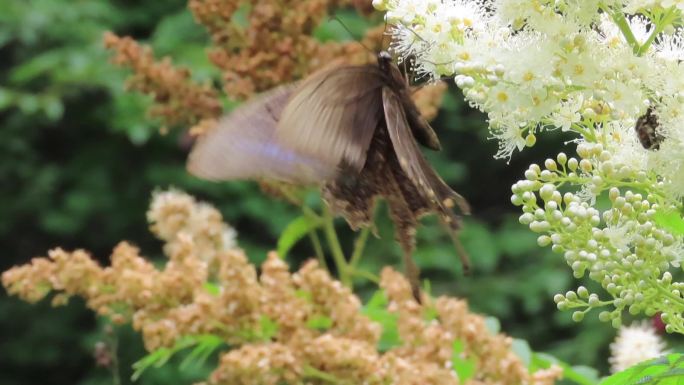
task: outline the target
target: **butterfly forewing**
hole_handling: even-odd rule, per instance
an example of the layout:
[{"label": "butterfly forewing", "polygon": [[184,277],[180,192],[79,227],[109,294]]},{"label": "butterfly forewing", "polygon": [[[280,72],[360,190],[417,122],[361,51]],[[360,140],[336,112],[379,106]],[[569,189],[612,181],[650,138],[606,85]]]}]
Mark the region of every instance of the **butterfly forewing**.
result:
[{"label": "butterfly forewing", "polygon": [[362,169],[366,161],[366,155],[378,122],[382,119],[382,101],[381,90],[385,82],[383,74],[376,65],[340,67],[319,72],[304,80],[294,93],[283,112],[276,134],[277,141],[301,154],[309,156],[327,164],[344,165],[358,172]]},{"label": "butterfly forewing", "polygon": [[189,158],[187,167],[190,173],[203,179],[216,180],[245,179],[267,179],[306,184],[318,183],[322,180],[330,178],[335,171],[335,165],[327,164],[308,155],[299,153],[277,141],[275,135],[281,114],[296,86],[290,85],[277,88],[238,108],[219,121],[217,127],[202,135],[194,146]]}]

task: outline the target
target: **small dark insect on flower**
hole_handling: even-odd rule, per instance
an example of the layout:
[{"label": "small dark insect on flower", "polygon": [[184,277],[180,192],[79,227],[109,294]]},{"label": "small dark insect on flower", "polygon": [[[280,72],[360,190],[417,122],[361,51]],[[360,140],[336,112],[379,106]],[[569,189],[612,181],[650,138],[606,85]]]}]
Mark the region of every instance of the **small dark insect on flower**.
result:
[{"label": "small dark insect on flower", "polygon": [[645,149],[654,150],[659,149],[659,146],[663,139],[664,139],[662,135],[658,133],[658,128],[659,124],[657,116],[655,115],[653,107],[649,107],[646,113],[640,117],[638,119],[635,126],[635,131],[640,142]]},{"label": "small dark insect on flower", "polygon": [[202,178],[214,180],[243,179],[268,179],[300,184],[321,185],[324,199],[334,212],[343,216],[353,229],[371,225],[371,217],[377,197],[384,197],[388,203],[391,217],[395,224],[395,236],[403,249],[406,269],[415,297],[419,298],[418,270],[411,257],[415,244],[415,232],[420,216],[431,213],[437,214],[454,241],[467,269],[467,259],[456,237],[461,221],[453,210],[456,205],[464,215],[470,212],[465,199],[449,187],[436,173],[421,153],[418,143],[434,150],[440,150],[440,143],[433,129],[421,115],[411,97],[411,90],[406,79],[387,52],[380,52],[377,65],[340,66],[315,73],[298,83],[279,87],[264,94],[234,111],[220,121],[217,127],[201,137],[190,154],[188,168],[191,173]]}]

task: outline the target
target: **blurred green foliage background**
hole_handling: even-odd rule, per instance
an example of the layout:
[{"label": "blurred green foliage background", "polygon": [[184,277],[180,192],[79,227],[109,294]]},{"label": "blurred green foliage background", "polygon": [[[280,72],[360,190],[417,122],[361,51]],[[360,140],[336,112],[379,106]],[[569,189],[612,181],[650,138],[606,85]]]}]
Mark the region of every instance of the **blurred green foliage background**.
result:
[{"label": "blurred green foliage background", "polygon": [[[258,264],[274,248],[280,232],[297,214],[297,208],[263,195],[253,182],[213,184],[192,178],[184,170],[186,151],[177,132],[162,137],[156,132],[159,123],[144,116],[149,99],[124,91],[125,72],[110,65],[100,39],[107,29],[152,44],[157,55],[171,55],[175,63],[189,66],[198,80],[217,75],[206,59],[207,34],[193,20],[183,0],[149,1],[115,0],[5,0],[0,3],[0,204],[1,271],[22,263],[56,246],[88,249],[105,264],[112,246],[124,238],[138,245],[151,258],[161,258],[160,243],[148,233],[144,215],[153,189],[176,186],[216,205],[239,233],[239,243]],[[487,140],[485,117],[466,106],[453,86],[434,125],[441,138],[444,151],[427,155],[447,182],[471,202],[474,214],[467,221],[461,237],[473,261],[473,274],[464,278],[454,248],[436,220],[426,219],[419,233],[416,259],[435,294],[447,293],[467,298],[474,310],[499,318],[504,332],[528,341],[534,350],[549,352],[570,363],[589,365],[606,373],[608,344],[616,332],[608,325],[599,323],[594,314],[578,325],[556,309],[551,297],[577,286],[561,257],[537,246],[534,234],[517,222],[518,210],[509,203],[510,187],[530,164],[558,152],[565,138],[554,132],[542,134],[536,147],[514,157],[509,164],[492,159],[497,143]],[[92,356],[94,343],[103,338],[102,324],[76,299],[65,308],[51,309],[47,301],[31,306],[1,292],[0,297],[0,384],[109,384],[112,380],[106,369],[96,368]],[[392,227],[383,210],[377,214],[380,239],[371,238],[361,267],[377,272],[382,265],[400,265],[400,249],[393,241]],[[172,364],[145,373],[138,384],[189,384],[206,374],[206,367],[179,372]],[[122,373],[126,384],[131,373],[130,364],[145,354],[138,336],[128,328],[118,328]],[[321,38],[350,39],[348,33],[332,20],[318,29]],[[296,266],[313,253],[308,244],[301,242],[290,254]],[[352,30],[360,35],[365,24],[350,12],[345,15]],[[341,220],[337,226],[349,251],[354,235]],[[358,282],[361,295],[366,299],[375,288],[365,282]]]}]

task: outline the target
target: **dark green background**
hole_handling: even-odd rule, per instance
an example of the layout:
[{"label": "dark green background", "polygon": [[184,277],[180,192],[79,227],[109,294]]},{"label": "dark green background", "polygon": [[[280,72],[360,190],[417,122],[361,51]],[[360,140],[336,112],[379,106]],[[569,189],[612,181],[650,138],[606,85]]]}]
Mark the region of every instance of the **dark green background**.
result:
[{"label": "dark green background", "polygon": [[[239,233],[239,241],[255,262],[261,262],[287,223],[297,216],[297,209],[264,196],[252,182],[213,184],[190,178],[183,169],[185,155],[176,131],[164,137],[155,132],[159,124],[145,116],[148,98],[123,92],[126,72],[110,65],[100,39],[105,29],[151,43],[158,55],[171,55],[176,63],[188,65],[198,79],[218,76],[204,55],[208,39],[202,27],[195,24],[183,1],[7,0],[0,2],[0,239],[2,247],[0,271],[25,262],[53,247],[86,248],[105,264],[112,247],[123,238],[137,244],[150,258],[160,258],[160,243],[148,233],[145,212],[153,189],[176,186],[216,205]],[[416,258],[435,294],[448,293],[467,298],[474,310],[500,318],[503,330],[517,338],[528,340],[534,350],[549,352],[573,364],[591,365],[606,373],[607,347],[615,332],[609,325],[599,323],[594,314],[578,325],[570,321],[570,313],[556,312],[552,296],[577,286],[562,258],[536,246],[535,235],[517,222],[518,210],[509,203],[510,188],[531,162],[539,162],[558,151],[564,139],[554,132],[542,134],[536,147],[514,157],[510,163],[493,159],[497,144],[487,139],[485,117],[467,107],[453,86],[435,123],[445,151],[428,156],[444,178],[470,201],[474,211],[461,236],[473,260],[473,274],[464,278],[454,249],[436,221],[428,219],[420,230]],[[37,305],[26,304],[0,290],[0,385],[55,384],[111,384],[108,371],[95,367],[92,357],[93,344],[102,338],[102,326],[78,299],[65,308],[51,309],[46,301]],[[400,249],[393,243],[391,226],[383,210],[379,215],[380,240],[371,238],[362,267],[377,272],[383,264],[400,265]],[[139,384],[189,384],[206,374],[207,367],[178,372],[171,364],[161,369],[146,372]],[[125,327],[117,329],[124,379],[130,377],[130,364],[144,354],[138,335]],[[333,21],[319,27],[319,37],[349,39],[348,33]],[[312,253],[305,241],[291,252],[296,265]],[[342,13],[354,32],[361,34],[364,23],[349,12]],[[348,251],[353,235],[340,220],[338,227]],[[360,294],[366,298],[374,288],[359,281]]]}]

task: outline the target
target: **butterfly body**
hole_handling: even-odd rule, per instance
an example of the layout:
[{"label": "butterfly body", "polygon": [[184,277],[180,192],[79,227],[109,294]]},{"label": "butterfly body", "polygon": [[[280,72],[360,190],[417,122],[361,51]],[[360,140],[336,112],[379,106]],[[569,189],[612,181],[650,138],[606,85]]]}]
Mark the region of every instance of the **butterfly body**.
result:
[{"label": "butterfly body", "polygon": [[435,172],[421,153],[418,143],[434,150],[440,150],[439,141],[434,131],[421,115],[411,97],[411,90],[405,78],[388,53],[380,52],[377,65],[343,66],[317,72],[297,84],[280,87],[237,109],[221,121],[217,127],[200,138],[189,158],[188,167],[191,173],[207,179],[274,179],[303,184],[317,184],[321,186],[324,199],[335,213],[343,216],[353,229],[370,225],[374,204],[379,196],[387,201],[395,227],[395,237],[404,250],[407,272],[418,299],[417,270],[411,258],[415,243],[415,229],[421,216],[435,212],[453,234],[460,226],[459,216],[452,211],[455,203],[463,214],[470,212],[466,200],[451,189]]}]

